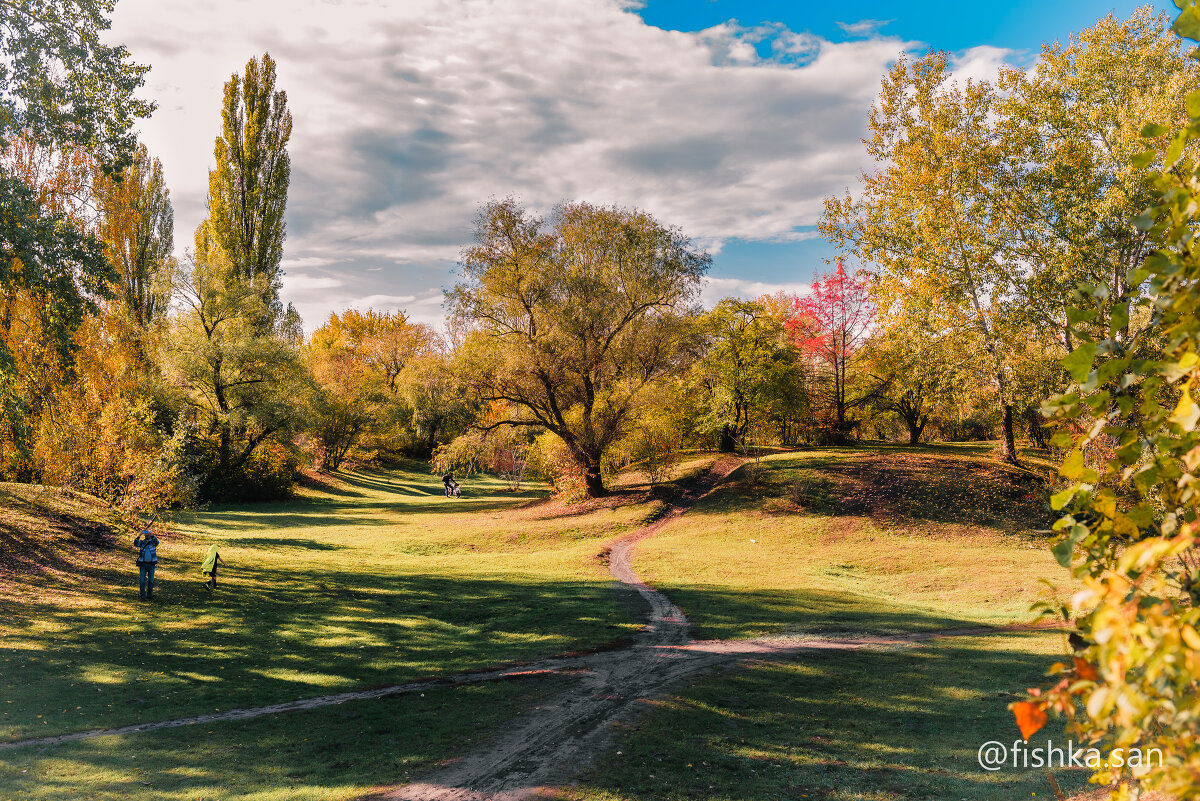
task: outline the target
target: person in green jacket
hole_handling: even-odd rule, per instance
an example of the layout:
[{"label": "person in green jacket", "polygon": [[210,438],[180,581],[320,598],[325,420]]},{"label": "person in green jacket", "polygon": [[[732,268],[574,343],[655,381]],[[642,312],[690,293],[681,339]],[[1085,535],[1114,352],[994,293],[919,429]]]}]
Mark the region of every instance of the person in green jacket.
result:
[{"label": "person in green jacket", "polygon": [[217,564],[226,565],[218,552],[217,544],[213,544],[210,548],[206,556],[202,566],[202,572],[209,576],[209,580],[205,581],[204,586],[210,590],[216,587]]}]

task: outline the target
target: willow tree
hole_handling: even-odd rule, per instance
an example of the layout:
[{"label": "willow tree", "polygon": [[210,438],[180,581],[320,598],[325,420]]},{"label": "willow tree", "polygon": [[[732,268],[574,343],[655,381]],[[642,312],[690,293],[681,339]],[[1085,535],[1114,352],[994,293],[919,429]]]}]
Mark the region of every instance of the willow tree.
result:
[{"label": "willow tree", "polygon": [[488,203],[478,217],[474,245],[464,251],[461,264],[463,280],[448,296],[455,320],[470,330],[462,352],[468,375],[482,400],[508,403],[514,414],[488,425],[541,426],[559,436],[584,473],[586,490],[592,498],[606,493],[600,466],[606,450],[631,429],[640,397],[649,385],[676,370],[684,324],[711,258],[693,247],[688,238],[642,211],[575,203],[562,205],[548,221],[533,215],[512,198]]},{"label": "willow tree", "polygon": [[222,133],[216,140],[214,150],[216,166],[209,174],[209,218],[203,225],[208,230],[197,235],[198,258],[206,257],[199,251],[210,241],[221,248],[234,266],[236,277],[266,282],[271,294],[263,299],[270,305],[277,301],[285,227],[284,215],[290,178],[290,159],[286,148],[293,128],[285,91],[277,90],[275,63],[267,53],[260,59],[250,59],[241,78],[235,73],[225,85],[222,113]]}]

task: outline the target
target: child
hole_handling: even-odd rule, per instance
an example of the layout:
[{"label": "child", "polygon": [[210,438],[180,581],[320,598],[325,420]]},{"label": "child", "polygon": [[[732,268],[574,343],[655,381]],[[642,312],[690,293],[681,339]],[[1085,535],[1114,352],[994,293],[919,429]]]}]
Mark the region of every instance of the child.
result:
[{"label": "child", "polygon": [[216,582],[217,564],[225,565],[218,552],[217,544],[213,544],[210,548],[206,556],[202,566],[202,572],[209,576],[209,580],[205,581],[204,586],[210,590],[216,587]]}]

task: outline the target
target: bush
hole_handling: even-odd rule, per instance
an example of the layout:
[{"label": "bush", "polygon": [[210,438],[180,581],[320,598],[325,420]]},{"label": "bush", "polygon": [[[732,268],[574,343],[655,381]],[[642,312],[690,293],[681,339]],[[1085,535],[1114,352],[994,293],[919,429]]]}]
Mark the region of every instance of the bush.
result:
[{"label": "bush", "polygon": [[550,432],[544,432],[535,439],[529,450],[529,467],[551,485],[555,493],[570,503],[587,497],[583,468],[578,464],[561,438]]},{"label": "bush", "polygon": [[271,440],[262,443],[239,469],[227,474],[220,472],[216,444],[208,440],[193,440],[187,450],[187,459],[195,466],[198,476],[199,496],[202,500],[221,501],[264,501],[284,499],[292,495],[302,462],[301,454],[296,446]]},{"label": "bush", "polygon": [[939,439],[950,442],[967,442],[988,441],[996,439],[997,432],[994,423],[990,420],[981,416],[971,416],[962,420],[954,421],[937,421],[936,428]]}]

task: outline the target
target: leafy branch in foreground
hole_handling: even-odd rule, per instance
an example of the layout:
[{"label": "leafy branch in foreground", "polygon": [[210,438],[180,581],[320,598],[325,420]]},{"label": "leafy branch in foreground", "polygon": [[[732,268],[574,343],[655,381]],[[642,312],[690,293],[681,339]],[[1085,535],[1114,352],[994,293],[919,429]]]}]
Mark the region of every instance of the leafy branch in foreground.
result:
[{"label": "leafy branch in foreground", "polygon": [[[1156,204],[1134,220],[1138,227],[1165,244],[1128,275],[1131,286],[1148,280],[1149,293],[1132,303],[1148,312],[1152,323],[1130,342],[1119,337],[1133,311],[1129,300],[1112,305],[1105,287],[1084,287],[1085,305],[1074,312],[1080,344],[1063,362],[1079,386],[1048,404],[1058,420],[1086,425],[1077,439],[1060,432],[1057,443],[1073,447],[1059,472],[1071,485],[1053,498],[1053,507],[1067,511],[1055,526],[1061,535],[1054,554],[1084,582],[1063,614],[1075,614],[1074,655],[1071,663],[1052,667],[1057,683],[1012,706],[1026,738],[1044,725],[1050,712],[1065,715],[1075,733],[1086,743],[1124,753],[1160,751],[1162,759],[1103,764],[1093,774],[1095,783],[1120,783],[1113,799],[1134,799],[1146,790],[1159,790],[1181,801],[1200,798],[1200,697],[1200,521],[1200,257],[1197,224],[1200,220],[1200,169],[1194,151],[1200,136],[1200,90],[1185,98],[1190,122],[1169,138],[1161,171],[1155,176]],[[1200,41],[1200,10],[1193,1],[1176,0],[1183,10],[1173,29],[1186,38]],[[1110,308],[1107,335],[1089,336],[1088,325],[1102,305]],[[1169,129],[1148,124],[1142,134],[1160,146]],[[1159,157],[1155,148],[1133,159],[1135,168],[1145,168]]]}]

